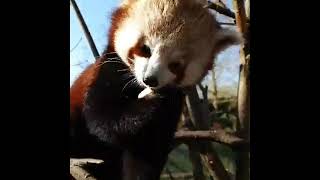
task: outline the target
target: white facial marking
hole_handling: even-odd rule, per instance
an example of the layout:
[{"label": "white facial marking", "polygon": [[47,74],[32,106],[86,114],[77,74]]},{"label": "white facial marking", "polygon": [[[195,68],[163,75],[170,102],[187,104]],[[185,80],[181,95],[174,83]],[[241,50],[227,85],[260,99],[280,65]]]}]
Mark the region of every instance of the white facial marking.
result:
[{"label": "white facial marking", "polygon": [[150,76],[158,73],[160,65],[160,58],[161,58],[159,54],[157,47],[153,52],[151,57],[150,57],[148,61],[148,65],[145,73],[145,76]]},{"label": "white facial marking", "polygon": [[142,57],[134,56],[135,60],[134,61],[134,72],[137,79],[140,83],[144,84],[143,81],[143,79],[144,73],[147,67],[148,63],[148,62],[147,58]]},{"label": "white facial marking", "polygon": [[157,78],[159,85],[155,88],[159,88],[164,86],[171,82],[175,79],[175,75],[169,71],[167,63],[167,61],[163,59],[159,53],[159,46],[154,49],[154,50],[151,57],[150,57],[148,61],[148,65],[146,70],[144,76],[153,76],[157,77]]},{"label": "white facial marking", "polygon": [[141,29],[140,31],[141,25],[139,28],[139,24],[136,24],[136,22],[132,21],[129,19],[124,22],[116,33],[115,36],[115,49],[120,57],[129,65],[127,59],[128,53],[131,48],[135,46],[138,41],[140,36],[141,36]]}]

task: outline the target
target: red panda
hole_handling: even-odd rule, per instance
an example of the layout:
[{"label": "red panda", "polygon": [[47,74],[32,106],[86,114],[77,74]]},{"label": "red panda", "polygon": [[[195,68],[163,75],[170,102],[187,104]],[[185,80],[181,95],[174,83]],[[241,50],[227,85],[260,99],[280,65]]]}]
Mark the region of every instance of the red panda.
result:
[{"label": "red panda", "polygon": [[[221,51],[231,45],[241,43],[241,38],[238,33],[220,27],[214,17],[203,5],[199,0],[124,0],[118,9],[113,12],[107,47],[100,58],[93,64],[84,70],[70,88],[70,128],[71,148],[70,156],[80,158],[96,158],[104,160],[104,169],[98,175],[100,179],[131,180],[158,180],[173,143],[173,138],[182,109],[182,105],[184,97],[183,88],[196,84],[203,78],[214,57]],[[138,99],[139,94],[147,87],[153,92]]]}]

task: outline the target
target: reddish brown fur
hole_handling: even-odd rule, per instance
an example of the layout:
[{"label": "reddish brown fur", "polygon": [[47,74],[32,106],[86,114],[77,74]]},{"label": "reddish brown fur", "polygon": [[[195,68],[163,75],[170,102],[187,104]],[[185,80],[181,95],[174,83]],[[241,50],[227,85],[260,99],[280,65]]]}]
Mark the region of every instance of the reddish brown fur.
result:
[{"label": "reddish brown fur", "polygon": [[[88,67],[84,70],[73,84],[71,88],[70,89],[70,110],[71,120],[76,118],[81,112],[81,108],[82,110],[83,106],[85,95],[91,83],[95,80],[97,73],[99,70],[99,63],[102,62],[103,56],[93,64]],[[119,8],[113,12],[112,17],[112,24],[108,34],[109,41],[106,53],[115,52],[114,43],[114,39],[115,33],[123,19],[126,17],[127,13],[127,8],[123,7]]]},{"label": "reddish brown fur", "polygon": [[112,23],[109,32],[108,36],[109,40],[107,50],[107,52],[115,52],[114,42],[115,38],[115,33],[119,27],[121,23],[128,15],[127,13],[128,9],[127,7],[121,7],[119,8],[113,12],[112,17]]},{"label": "reddish brown fur", "polygon": [[[91,84],[95,79],[98,71],[99,70],[99,66],[97,65],[100,61],[98,59],[96,63],[91,65],[84,70],[80,75],[78,79],[74,82],[70,89],[70,109],[71,117],[73,116],[77,116],[77,114],[81,112],[81,110],[83,107],[85,95],[88,89]],[[73,119],[75,118],[71,118],[71,120]]]}]

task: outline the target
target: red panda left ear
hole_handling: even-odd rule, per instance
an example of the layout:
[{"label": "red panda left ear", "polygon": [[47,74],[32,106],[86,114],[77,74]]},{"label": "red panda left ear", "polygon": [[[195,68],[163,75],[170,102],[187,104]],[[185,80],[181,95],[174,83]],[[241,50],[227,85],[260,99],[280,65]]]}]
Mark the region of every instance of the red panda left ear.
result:
[{"label": "red panda left ear", "polygon": [[232,30],[224,28],[219,28],[215,35],[215,42],[213,52],[214,50],[213,54],[217,54],[230,46],[234,45],[238,45],[244,42],[242,35],[239,32]]}]

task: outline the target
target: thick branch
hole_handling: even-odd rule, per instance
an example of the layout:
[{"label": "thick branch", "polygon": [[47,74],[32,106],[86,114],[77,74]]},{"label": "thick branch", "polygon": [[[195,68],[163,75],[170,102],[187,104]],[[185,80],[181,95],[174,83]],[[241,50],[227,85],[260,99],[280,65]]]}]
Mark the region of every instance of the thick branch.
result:
[{"label": "thick branch", "polygon": [[[200,101],[196,88],[197,87],[193,87],[188,91],[187,92],[188,96],[187,97],[187,101],[188,107],[190,111],[190,116],[195,127],[196,128],[200,130],[207,130],[209,129],[209,125],[208,116],[209,116],[208,103],[209,102],[205,101],[201,103],[201,99]],[[198,146],[199,146],[203,158],[207,157],[208,161],[209,164],[211,168],[219,178],[221,180],[230,180],[230,178],[221,161],[218,157],[217,154],[210,144],[206,142],[199,142]]]},{"label": "thick branch", "polygon": [[193,176],[194,180],[204,180],[206,179],[205,176],[203,169],[203,166],[201,158],[201,154],[198,146],[194,143],[190,143],[189,145],[188,143],[189,153],[189,157],[192,164]]},{"label": "thick branch", "polygon": [[[244,0],[233,0],[233,4],[235,9],[236,17],[236,23],[239,30],[245,37],[245,43],[241,46],[240,51],[240,70],[238,90],[238,113],[239,119],[237,131],[240,132],[244,132],[245,139],[250,139],[250,129],[249,125],[250,119],[250,77],[249,66],[250,58],[249,54],[250,37],[248,33],[248,25],[246,22],[247,17],[245,11]],[[250,158],[249,153],[245,152],[240,152],[237,157],[236,164],[237,169],[236,172],[236,180],[246,180],[250,179]]]},{"label": "thick branch", "polygon": [[235,148],[237,147],[248,146],[249,144],[249,142],[243,139],[226,132],[223,130],[218,130],[200,131],[202,130],[196,131],[190,131],[180,130],[182,131],[177,131],[175,134],[175,139],[178,141],[188,142],[197,140],[197,141],[201,140],[206,141],[212,141],[224,144]]},{"label": "thick branch", "polygon": [[96,180],[96,178],[92,177],[90,173],[88,172],[83,168],[81,167],[90,163],[92,163],[99,164],[103,162],[102,160],[92,159],[75,159],[71,158],[70,161],[70,173],[74,179],[79,180]]},{"label": "thick branch", "polygon": [[[191,173],[175,173],[171,174],[172,178],[177,179],[188,179],[193,178],[193,174]],[[170,174],[162,174],[161,177],[162,179],[166,179],[170,178]]]}]

